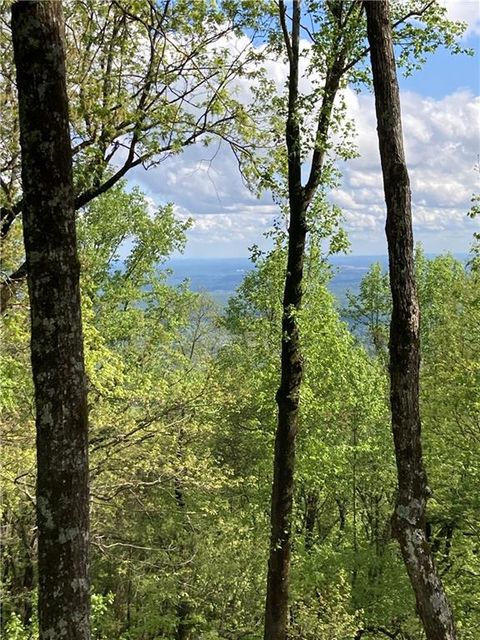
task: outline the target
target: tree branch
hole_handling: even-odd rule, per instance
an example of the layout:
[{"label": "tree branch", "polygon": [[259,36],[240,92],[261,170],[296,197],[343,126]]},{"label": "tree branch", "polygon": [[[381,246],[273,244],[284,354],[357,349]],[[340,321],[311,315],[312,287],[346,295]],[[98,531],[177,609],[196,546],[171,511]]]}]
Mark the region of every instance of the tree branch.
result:
[{"label": "tree branch", "polygon": [[288,58],[290,65],[292,65],[293,57],[292,45],[286,22],[286,8],[283,0],[279,0],[279,17],[284,41],[287,51]]},{"label": "tree branch", "polygon": [[[417,11],[413,10],[403,16],[398,20],[392,23],[392,29],[395,29],[406,21],[409,17],[421,17],[435,2],[435,0],[430,0],[423,8]],[[342,70],[342,74],[347,72],[353,67],[361,60],[370,52],[370,47],[365,47],[359,55],[354,59],[347,64]]]}]

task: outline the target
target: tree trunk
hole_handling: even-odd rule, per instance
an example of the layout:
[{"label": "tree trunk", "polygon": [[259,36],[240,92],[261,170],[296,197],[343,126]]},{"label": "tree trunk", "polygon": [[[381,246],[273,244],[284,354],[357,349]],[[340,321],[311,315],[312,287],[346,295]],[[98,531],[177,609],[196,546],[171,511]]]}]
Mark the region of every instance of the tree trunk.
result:
[{"label": "tree trunk", "polygon": [[278,408],[278,420],[275,440],[274,473],[272,488],[270,553],[268,568],[264,640],[285,640],[287,634],[289,582],[291,547],[291,519],[294,485],[295,441],[298,425],[299,395],[303,371],[298,328],[295,314],[301,305],[304,252],[306,236],[306,211],[301,180],[300,134],[296,111],[298,92],[299,33],[300,25],[300,1],[294,0],[293,11],[289,79],[288,117],[286,127],[286,139],[288,151],[288,180],[290,215],[288,235],[288,254],[283,301],[281,358],[281,381],[276,396]]},{"label": "tree trunk", "polygon": [[305,498],[306,505],[305,514],[305,550],[310,553],[312,550],[314,542],[314,532],[318,511],[319,494],[316,490],[307,491]]},{"label": "tree trunk", "polygon": [[[296,315],[302,304],[303,267],[307,232],[307,211],[322,180],[322,172],[333,106],[344,69],[345,57],[345,45],[339,31],[333,57],[329,62],[325,78],[323,96],[318,117],[315,146],[312,156],[309,175],[306,185],[302,185],[302,143],[298,107],[299,59],[301,4],[300,0],[293,0],[292,15],[292,33],[288,33],[286,22],[286,6],[284,0],[279,0],[279,17],[289,61],[288,90],[288,110],[285,137],[288,154],[288,198],[289,210],[288,253],[283,300],[281,357],[281,381],[276,396],[278,408],[278,419],[275,439],[274,472],[272,487],[270,552],[269,556],[265,616],[264,640],[286,640],[287,636],[289,605],[288,607],[292,525],[291,520],[294,489],[295,443],[298,427],[299,399],[303,373],[303,363]],[[338,10],[341,6],[336,1],[331,3],[331,9]]]},{"label": "tree trunk", "polygon": [[[192,556],[192,549],[188,548],[188,541],[186,542],[184,538],[186,531],[186,504],[184,492],[184,484],[180,474],[176,474],[174,478],[174,489],[175,501],[183,521],[179,531],[179,538],[177,542],[177,547],[180,553],[185,556],[184,561],[188,557]],[[193,625],[191,620],[192,612],[192,607],[187,598],[180,597],[176,606],[177,624],[175,634],[175,640],[189,640],[193,631]],[[182,466],[185,435],[185,431],[181,427],[178,437],[177,456],[180,468]],[[192,350],[190,354],[190,360],[192,359],[194,346],[192,344]],[[184,580],[180,571],[180,582]],[[180,415],[184,418],[184,411],[182,410]],[[180,584],[182,592],[184,587]]]},{"label": "tree trunk", "polygon": [[413,239],[409,177],[404,154],[399,93],[387,0],[363,2],[367,17],[368,38],[370,46],[379,143],[387,211],[386,230],[389,254],[390,281],[393,303],[390,333],[390,395],[393,432],[397,465],[399,490],[392,523],[416,598],[417,606],[428,640],[453,640],[456,636],[453,617],[427,541],[425,512],[428,490],[421,445],[421,428],[419,408],[419,369],[420,363],[419,314],[414,273]]},{"label": "tree trunk", "polygon": [[304,213],[301,209],[291,216],[290,225],[290,239],[283,305],[281,365],[281,383],[276,395],[278,410],[278,419],[275,443],[274,466],[274,475],[272,487],[270,555],[268,569],[265,630],[264,640],[282,640],[286,638],[288,618],[288,602],[291,544],[291,520],[294,486],[295,442],[298,426],[299,395],[303,372],[303,367],[298,328],[294,313],[299,309],[301,302],[301,287],[303,267],[303,247],[305,242]]},{"label": "tree trunk", "polygon": [[75,219],[64,52],[63,16],[61,2],[18,1],[12,5],[12,28],[19,103],[24,215],[23,220],[31,316],[31,355],[36,407],[37,451],[37,510],[39,589],[39,634],[41,640],[89,640],[88,523],[89,502],[88,487],[88,428],[79,285],[79,265],[76,248]]}]

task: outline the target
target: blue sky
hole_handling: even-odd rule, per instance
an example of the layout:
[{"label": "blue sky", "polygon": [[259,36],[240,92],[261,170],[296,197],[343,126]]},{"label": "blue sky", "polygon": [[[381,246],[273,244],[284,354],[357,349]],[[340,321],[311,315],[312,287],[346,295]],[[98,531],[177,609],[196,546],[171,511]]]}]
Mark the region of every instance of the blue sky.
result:
[{"label": "blue sky", "polygon": [[439,49],[434,55],[429,58],[421,71],[408,78],[400,78],[401,89],[417,92],[422,95],[427,95],[434,98],[440,98],[461,89],[468,89],[478,96],[480,92],[479,55],[480,51],[478,36],[472,34],[464,41],[467,46],[475,51],[475,56],[453,55],[445,49]]},{"label": "blue sky", "polygon": [[[413,77],[400,79],[405,146],[411,181],[415,236],[431,254],[446,251],[464,253],[468,251],[473,232],[480,228],[480,221],[472,221],[466,217],[473,191],[480,192],[480,173],[475,169],[480,151],[480,68],[479,64],[480,4],[475,0],[441,0],[447,7],[452,18],[467,21],[468,28],[461,44],[477,50],[475,57],[455,56],[444,50],[437,51]],[[228,148],[214,146],[210,148],[193,147],[148,172],[138,170],[130,177],[157,203],[174,202],[178,217],[194,217],[195,223],[189,234],[185,256],[190,257],[248,257],[251,244],[268,245],[262,234],[269,229],[278,210],[267,193],[259,200],[245,188],[239,175],[236,161]],[[356,123],[359,158],[341,165],[342,179],[340,186],[330,194],[329,199],[343,209],[353,255],[385,254],[383,188],[378,155],[373,99],[369,94],[358,95],[347,89],[345,96],[349,115]],[[281,77],[285,70],[282,61],[272,61],[269,70],[274,77]]]}]

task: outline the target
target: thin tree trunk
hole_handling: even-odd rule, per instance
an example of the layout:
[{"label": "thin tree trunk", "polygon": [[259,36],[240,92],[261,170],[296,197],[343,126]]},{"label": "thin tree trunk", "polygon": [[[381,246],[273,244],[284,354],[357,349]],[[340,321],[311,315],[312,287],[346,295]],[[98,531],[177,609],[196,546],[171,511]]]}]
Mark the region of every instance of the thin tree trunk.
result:
[{"label": "thin tree trunk", "polygon": [[314,542],[314,531],[318,510],[319,495],[317,491],[313,490],[307,492],[305,498],[306,503],[305,522],[305,550],[310,553],[312,550]]},{"label": "thin tree trunk", "polygon": [[22,591],[23,603],[21,619],[25,628],[31,627],[33,610],[32,601],[32,595],[34,587],[34,545],[35,537],[32,539],[29,538],[27,527],[21,525],[21,537],[24,547],[24,563]]},{"label": "thin tree trunk", "polygon": [[[275,440],[274,473],[272,488],[270,553],[268,568],[264,640],[285,640],[287,634],[289,582],[291,547],[291,519],[294,485],[295,441],[298,425],[299,394],[303,371],[303,364],[300,349],[299,333],[295,313],[301,306],[304,252],[306,236],[306,211],[301,180],[300,131],[297,115],[300,12],[300,1],[293,0],[293,22],[290,49],[288,115],[286,127],[286,139],[288,151],[288,182],[290,213],[287,270],[284,289],[283,305],[281,356],[281,381],[276,396],[278,408],[278,420]],[[285,11],[281,3],[280,12]]]},{"label": "thin tree trunk", "polygon": [[422,454],[419,403],[419,369],[420,363],[419,314],[414,273],[413,239],[409,177],[404,154],[399,93],[389,15],[388,0],[364,2],[366,14],[374,84],[378,134],[387,211],[386,231],[388,243],[391,287],[393,303],[390,334],[390,394],[393,432],[397,466],[399,491],[392,523],[416,598],[417,606],[428,640],[454,640],[456,636],[453,618],[426,536],[426,521],[425,514],[428,490]]},{"label": "thin tree trunk", "polygon": [[37,504],[39,595],[39,634],[41,640],[89,640],[88,523],[88,428],[79,285],[79,265],[76,249],[75,218],[67,96],[66,91],[62,3],[24,1],[12,4],[12,30],[19,101],[24,216],[23,221],[31,316],[31,355],[36,407],[37,449]]},{"label": "thin tree trunk", "polygon": [[[175,640],[190,640],[193,629],[193,626],[191,621],[192,607],[188,599],[181,597],[176,605],[177,623],[175,634]],[[183,539],[186,529],[186,505],[184,488],[184,484],[180,474],[176,474],[174,480],[174,492],[176,505],[184,521],[179,532],[180,537],[177,543],[177,547],[182,554],[186,555],[188,542],[187,544]],[[180,468],[182,464],[185,435],[185,430],[181,428],[178,436],[177,453],[177,457]],[[190,362],[193,356],[194,344],[192,344],[192,350],[190,353]],[[184,419],[185,410],[181,410],[181,415]],[[180,580],[184,580],[180,573]]]},{"label": "thin tree trunk", "polygon": [[[286,21],[286,7],[283,0],[279,0],[279,17],[289,61],[288,92],[288,111],[285,136],[288,155],[288,196],[289,210],[288,253],[283,300],[281,357],[281,381],[276,396],[278,408],[278,419],[275,440],[274,467],[271,508],[271,531],[265,614],[264,640],[287,640],[289,605],[289,585],[292,527],[291,520],[294,490],[295,444],[298,427],[300,389],[303,376],[303,362],[300,345],[300,338],[296,315],[302,304],[302,292],[303,270],[307,230],[307,211],[321,182],[328,135],[334,102],[344,70],[345,56],[345,45],[339,32],[333,57],[329,62],[325,79],[323,96],[318,118],[315,145],[310,167],[310,172],[306,185],[302,186],[302,175],[301,130],[298,109],[299,58],[301,5],[300,0],[293,0],[292,15],[292,32],[288,32]],[[341,3],[331,2],[332,11],[341,10]]]}]

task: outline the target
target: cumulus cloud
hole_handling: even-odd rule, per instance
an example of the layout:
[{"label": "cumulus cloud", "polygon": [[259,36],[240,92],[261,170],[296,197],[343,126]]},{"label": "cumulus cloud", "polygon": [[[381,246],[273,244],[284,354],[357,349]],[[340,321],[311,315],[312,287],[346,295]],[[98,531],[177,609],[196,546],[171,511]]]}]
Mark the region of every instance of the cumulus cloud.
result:
[{"label": "cumulus cloud", "polygon": [[246,189],[239,172],[235,158],[229,148],[223,144],[214,143],[207,148],[199,145],[187,148],[181,155],[173,156],[159,166],[148,171],[138,169],[131,173],[132,178],[142,186],[152,198],[162,202],[174,202],[197,214],[220,213],[233,203],[249,205],[257,202],[256,197]]},{"label": "cumulus cloud", "polygon": [[[261,205],[249,207],[242,207],[237,210],[232,209],[237,205],[231,205],[229,212],[219,213],[213,213],[194,216],[193,226],[190,232],[187,253],[188,257],[242,257],[247,255],[248,248],[256,244],[263,248],[268,247],[268,242],[262,235],[271,228],[273,220],[277,212],[274,205]],[[185,208],[176,206],[175,213],[181,219],[186,219],[192,217],[191,212]]]},{"label": "cumulus cloud", "polygon": [[453,20],[466,22],[468,26],[464,36],[476,35],[480,35],[480,8],[478,0],[439,0],[439,3],[446,7],[449,17]]},{"label": "cumulus cloud", "polygon": [[[466,219],[472,193],[480,191],[474,166],[478,161],[480,133],[480,99],[467,90],[461,90],[439,99],[423,96],[413,92],[403,92],[401,96],[405,146],[411,181],[416,238],[425,243],[426,249],[433,252],[443,250],[464,251],[468,249],[473,231],[478,229],[480,222]],[[262,243],[262,233],[270,228],[278,210],[267,193],[259,200],[246,188],[241,178],[234,156],[226,145],[214,143],[210,147],[193,146],[148,171],[138,168],[131,176],[156,203],[174,202],[179,217],[192,217],[196,221],[189,234],[187,256],[247,256],[249,245]],[[380,166],[373,97],[346,89],[344,94],[348,116],[355,121],[359,157],[339,165],[343,175],[340,185],[328,197],[343,209],[354,253],[384,253],[386,249],[383,229],[385,216],[383,187]],[[478,8],[476,3],[444,0],[452,18],[468,20],[471,30],[477,29]],[[286,65],[280,60],[266,61],[269,75],[280,89],[286,78]],[[247,102],[249,91],[248,82],[241,80],[238,87],[238,95]]]},{"label": "cumulus cloud", "polygon": [[[455,251],[467,249],[475,225],[466,217],[471,195],[477,188],[478,175],[474,170],[479,149],[480,131],[480,100],[467,91],[461,91],[439,100],[423,97],[413,93],[402,93],[403,129],[412,190],[412,200],[415,229],[432,251],[445,249],[448,232],[452,234],[450,248]],[[360,157],[343,166],[343,178],[341,186],[331,194],[332,200],[344,209],[355,249],[362,251],[362,236],[374,232],[378,235],[378,247],[385,246],[382,236],[385,215],[383,201],[383,191],[372,95],[346,95],[349,112],[356,122]],[[367,246],[371,246],[373,241],[370,235]],[[438,245],[440,230],[443,234]]]}]

